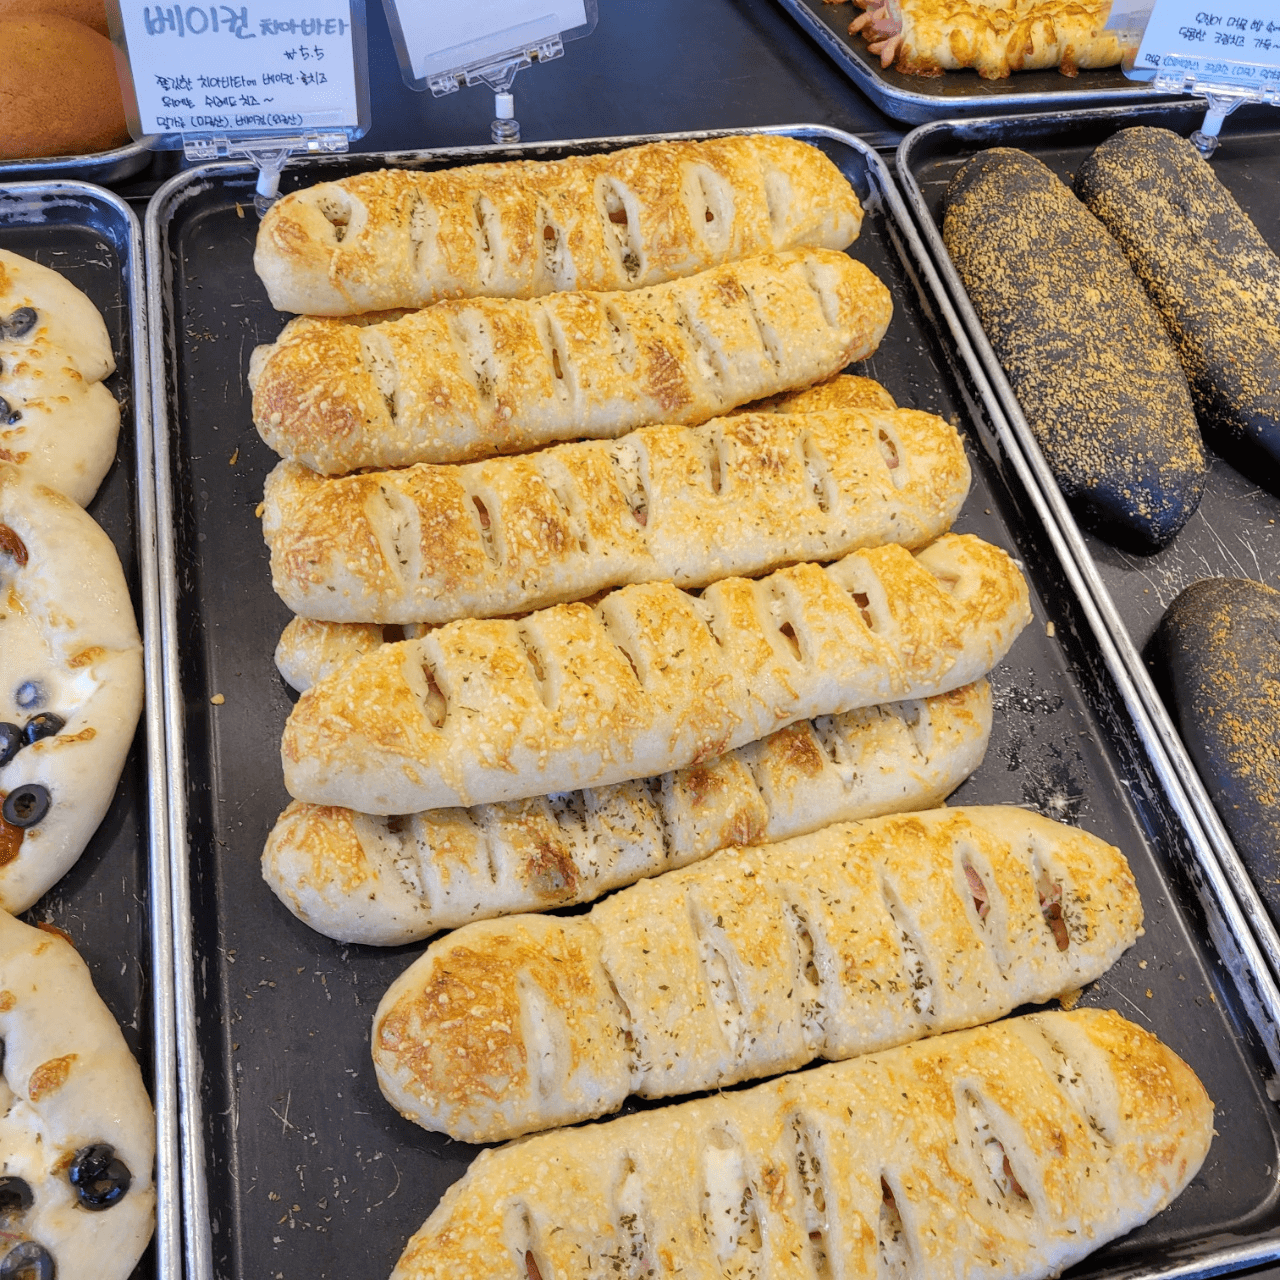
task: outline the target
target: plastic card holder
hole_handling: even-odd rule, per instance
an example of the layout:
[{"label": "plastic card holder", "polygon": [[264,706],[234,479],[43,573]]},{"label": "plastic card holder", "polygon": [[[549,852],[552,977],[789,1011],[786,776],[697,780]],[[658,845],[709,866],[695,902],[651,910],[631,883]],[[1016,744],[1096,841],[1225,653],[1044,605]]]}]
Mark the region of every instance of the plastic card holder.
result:
[{"label": "plastic card holder", "polygon": [[1208,99],[1209,107],[1203,127],[1190,137],[1206,157],[1217,148],[1219,128],[1227,115],[1243,102],[1266,102],[1280,106],[1280,9],[1274,0],[1114,0],[1106,29],[1116,32],[1124,51],[1123,69],[1128,78],[1151,82],[1155,89],[1177,94],[1198,93]]},{"label": "plastic card holder", "polygon": [[442,96],[466,86],[487,85],[495,92],[495,118],[491,131],[494,142],[517,142],[520,136],[511,89],[516,73],[534,62],[544,62],[563,55],[565,42],[591,34],[598,20],[597,0],[470,0],[464,3],[424,3],[420,0],[382,0],[404,79],[409,88]]},{"label": "plastic card holder", "polygon": [[130,131],[135,138],[155,134],[157,148],[182,149],[193,161],[245,155],[259,166],[258,200],[260,211],[277,195],[280,169],[292,152],[342,152],[368,129],[370,119],[364,0],[235,0],[231,3],[106,0]]}]

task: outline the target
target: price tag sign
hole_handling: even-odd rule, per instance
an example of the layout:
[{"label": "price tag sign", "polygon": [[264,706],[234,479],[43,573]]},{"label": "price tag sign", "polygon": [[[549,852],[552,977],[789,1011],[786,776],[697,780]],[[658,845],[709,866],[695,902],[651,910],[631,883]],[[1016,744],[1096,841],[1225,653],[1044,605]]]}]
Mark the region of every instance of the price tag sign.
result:
[{"label": "price tag sign", "polygon": [[1280,91],[1280,9],[1274,0],[1156,0],[1138,48],[1133,75],[1190,77],[1199,90],[1215,84],[1250,89],[1267,98]]},{"label": "price tag sign", "polygon": [[363,65],[363,5],[355,16],[351,0],[253,0],[246,4],[138,3],[134,0],[119,0],[113,29],[124,45],[134,88],[130,125],[136,137],[157,133],[174,145],[196,134],[238,135],[337,130],[361,133],[367,118]]}]

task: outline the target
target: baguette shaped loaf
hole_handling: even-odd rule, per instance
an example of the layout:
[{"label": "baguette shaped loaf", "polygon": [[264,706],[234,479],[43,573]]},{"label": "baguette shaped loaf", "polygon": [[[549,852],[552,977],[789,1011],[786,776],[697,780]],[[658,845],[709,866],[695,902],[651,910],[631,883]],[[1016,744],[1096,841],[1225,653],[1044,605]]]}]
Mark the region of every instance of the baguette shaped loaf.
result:
[{"label": "baguette shaped loaf", "polygon": [[898,407],[892,395],[878,382],[866,376],[840,374],[812,386],[772,397],[749,406],[743,411],[763,411],[787,413],[803,413],[853,409],[893,409]]},{"label": "baguette shaped loaf", "polygon": [[1201,1167],[1212,1139],[1213,1105],[1193,1071],[1154,1036],[1111,1011],[1086,1009],[1033,1015],[939,1037],[726,1094],[538,1137],[481,1154],[405,1247],[391,1280],[532,1280],[607,1280],[611,1277],[704,1280],[741,1276],[875,1280],[888,1274],[978,1280],[1044,1280],[1148,1219],[1175,1198]]},{"label": "baguette shaped loaf", "polygon": [[990,671],[1030,617],[1026,582],[1006,553],[970,535],[946,535],[915,556],[896,544],[854,553],[827,567],[799,564],[757,580],[725,578],[695,597],[666,583],[640,584],[611,593],[593,608],[581,603],[543,609],[519,621],[466,619],[360,657],[302,694],[285,727],[282,754],[286,787],[296,799],[386,815],[520,798],[644,777],[709,759],[796,721],[954,689]]},{"label": "baguette shaped loaf", "polygon": [[863,215],[858,199],[835,165],[816,148],[793,139],[755,135],[696,142],[666,142],[550,162],[491,163],[426,173],[392,169],[357,175],[287,194],[268,211],[259,229],[253,263],[277,310],[336,316],[394,308],[416,308],[459,296],[533,297],[564,290],[622,290],[646,287],[741,258],[808,245],[843,250],[857,237]]},{"label": "baguette shaped loaf", "polygon": [[712,760],[641,781],[465,809],[434,810],[396,819],[360,814],[349,809],[292,802],[268,837],[262,857],[263,876],[274,892],[297,918],[338,941],[397,946],[477,919],[588,902],[617,887],[702,859],[722,848],[781,840],[833,823],[938,805],[981,762],[991,730],[990,688],[985,680],[927,699],[882,705],[799,723]]},{"label": "baguette shaped loaf", "polygon": [[697,428],[657,426],[638,429],[617,440],[563,444],[533,453],[458,466],[422,464],[398,470],[327,479],[295,462],[281,462],[266,480],[263,532],[271,553],[273,586],[287,605],[301,615],[327,621],[441,624],[462,617],[506,616],[585,597],[627,583],[667,580],[692,589],[729,575],[753,575],[799,560],[826,560],[888,541],[919,548],[947,531],[967,495],[971,472],[956,428],[935,415],[896,409],[793,414],[759,413],[716,419]]},{"label": "baguette shaped loaf", "polygon": [[1122,49],[1116,33],[1104,29],[1110,12],[1110,0],[857,0],[866,11],[850,24],[849,34],[862,31],[872,53],[878,54],[884,67],[892,65],[903,74],[935,75],[942,71],[973,68],[985,79],[1003,79],[1013,72],[1059,67],[1064,75],[1073,76],[1081,69],[1115,66],[1121,61]]},{"label": "baguette shaped loaf", "polygon": [[382,1091],[402,1115],[466,1141],[491,1141],[615,1111],[631,1092],[653,1098],[705,1090],[798,1068],[815,1057],[842,1059],[1001,1017],[1022,1003],[1043,1002],[1100,977],[1135,940],[1143,908],[1121,851],[1086,833],[1014,807],[942,809],[832,826],[779,844],[725,850],[693,866],[622,889],[580,917],[523,916],[466,925],[436,942],[387,989],[373,1020],[372,1053]]},{"label": "baguette shaped loaf", "polygon": [[290,322],[275,344],[257,348],[249,364],[255,424],[269,447],[326,475],[423,462],[456,462],[528,449],[562,439],[615,437],[649,422],[700,423],[755,399],[822,380],[876,350],[893,310],[887,288],[864,266],[836,251],[814,249],[754,258],[667,284],[627,293],[564,293],[530,301],[485,299],[446,302],[381,324],[304,317]]}]

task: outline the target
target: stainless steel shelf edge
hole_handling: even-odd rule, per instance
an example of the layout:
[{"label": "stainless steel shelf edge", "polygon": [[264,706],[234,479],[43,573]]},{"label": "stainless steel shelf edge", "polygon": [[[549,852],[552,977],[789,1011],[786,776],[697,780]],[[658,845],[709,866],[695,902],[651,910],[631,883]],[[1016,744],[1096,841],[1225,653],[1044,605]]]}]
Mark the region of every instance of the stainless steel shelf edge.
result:
[{"label": "stainless steel shelf edge", "polygon": [[936,121],[942,117],[988,116],[994,112],[1015,113],[1063,106],[1068,102],[1097,105],[1152,99],[1159,96],[1136,81],[1131,89],[1117,87],[1094,89],[1065,88],[1056,92],[1011,92],[1004,107],[1001,99],[986,95],[960,95],[944,97],[896,87],[886,82],[801,0],[778,0],[779,4],[804,28],[857,86],[887,115],[913,125]]},{"label": "stainless steel shelf edge", "polygon": [[5,183],[5,196],[57,194],[90,200],[109,207],[127,229],[129,249],[124,266],[129,298],[137,501],[137,540],[140,573],[144,670],[148,824],[148,877],[153,1035],[152,1090],[156,1121],[156,1184],[157,1188],[156,1273],[160,1280],[182,1280],[182,1248],[179,1184],[173,947],[170,902],[170,853],[162,671],[164,650],[160,620],[160,584],[152,443],[151,384],[142,228],[129,204],[111,192],[86,181],[69,180]]},{"label": "stainless steel shelf edge", "polygon": [[[1232,900],[1232,913],[1253,939],[1251,973],[1271,1031],[1266,1040],[1269,1058],[1280,1076],[1280,1000],[1274,976],[1280,975],[1280,939],[1196,772],[1085,544],[1083,536],[1020,409],[945,248],[911,169],[912,150],[936,130],[958,126],[978,139],[1008,123],[998,117],[962,122],[938,122],[910,132],[897,150],[897,171],[907,192],[915,219],[944,283],[949,306],[972,342],[966,341],[986,377],[1013,444],[1024,461],[1029,491],[1052,515],[1062,541],[1063,557],[1098,620],[1096,630],[1116,679],[1131,700],[1135,716],[1186,827],[1220,891]],[[1098,119],[1095,112],[1073,112],[1043,117],[1045,128],[1075,119]]]},{"label": "stainless steel shelf edge", "polygon": [[155,138],[148,137],[105,152],[57,157],[44,157],[16,160],[0,161],[0,184],[42,180],[64,180],[100,184],[119,182],[139,172],[147,166]]},{"label": "stainless steel shelf edge", "polygon": [[200,1063],[195,1038],[196,1014],[192,957],[192,921],[187,832],[186,763],[183,701],[178,667],[177,580],[166,362],[165,341],[171,318],[166,307],[166,256],[162,252],[160,210],[167,209],[171,197],[193,179],[190,172],[177,175],[160,189],[148,204],[145,226],[145,248],[149,367],[157,371],[148,390],[153,432],[155,515],[157,532],[158,602],[164,658],[160,675],[163,685],[163,737],[170,766],[167,773],[167,840],[170,856],[171,945],[173,952],[177,1113],[180,1118],[181,1222],[187,1280],[212,1280],[212,1266],[199,1089]]}]

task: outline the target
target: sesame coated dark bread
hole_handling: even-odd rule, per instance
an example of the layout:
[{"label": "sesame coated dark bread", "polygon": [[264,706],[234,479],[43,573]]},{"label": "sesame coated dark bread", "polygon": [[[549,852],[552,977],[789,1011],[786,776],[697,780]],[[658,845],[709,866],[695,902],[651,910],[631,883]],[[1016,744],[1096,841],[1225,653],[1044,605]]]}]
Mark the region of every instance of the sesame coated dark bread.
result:
[{"label": "sesame coated dark bread", "polygon": [[1212,577],[1191,584],[1172,602],[1147,647],[1147,660],[1157,684],[1211,798],[1273,916],[1280,923],[1280,592],[1253,580]]},{"label": "sesame coated dark bread", "polygon": [[1206,440],[1228,460],[1273,491],[1280,492],[1280,259],[1191,143],[1168,130],[1144,127],[1122,130],[1102,144],[1081,166],[1075,181],[1076,192],[1114,236],[1162,316],[1179,352]]},{"label": "sesame coated dark bread", "polygon": [[1120,547],[1151,552],[1169,541],[1198,507],[1207,467],[1186,380],[1159,317],[1114,241],[1048,167],[1016,149],[996,148],[973,157],[958,169],[945,194],[943,239],[1027,420],[1059,484],[1081,521]]}]

